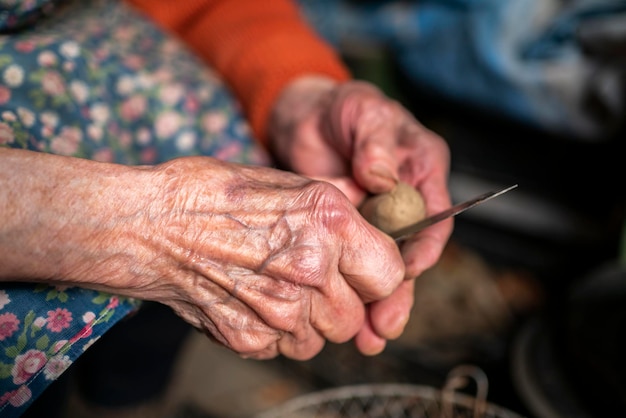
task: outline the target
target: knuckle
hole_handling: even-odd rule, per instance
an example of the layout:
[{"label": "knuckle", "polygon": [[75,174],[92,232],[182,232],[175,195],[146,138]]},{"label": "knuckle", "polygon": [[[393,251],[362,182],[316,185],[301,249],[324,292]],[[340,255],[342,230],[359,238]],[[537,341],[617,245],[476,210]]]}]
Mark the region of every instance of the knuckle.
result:
[{"label": "knuckle", "polygon": [[373,281],[371,284],[370,290],[374,299],[385,299],[393,293],[403,281],[405,276],[405,268],[403,264],[399,264],[388,259],[388,262],[384,263],[385,268],[379,270],[378,279]]},{"label": "knuckle", "polygon": [[253,356],[257,353],[267,352],[269,347],[270,347],[275,343],[276,339],[275,333],[266,333],[248,332],[246,333],[234,333],[227,337],[227,346],[236,353],[246,356]]},{"label": "knuckle", "polygon": [[343,224],[351,219],[351,213],[352,206],[344,194],[337,188],[329,183],[316,181],[309,184],[307,193],[311,201],[311,205],[313,209],[311,214],[314,219],[322,224],[325,228],[325,232],[333,233],[339,225]]}]

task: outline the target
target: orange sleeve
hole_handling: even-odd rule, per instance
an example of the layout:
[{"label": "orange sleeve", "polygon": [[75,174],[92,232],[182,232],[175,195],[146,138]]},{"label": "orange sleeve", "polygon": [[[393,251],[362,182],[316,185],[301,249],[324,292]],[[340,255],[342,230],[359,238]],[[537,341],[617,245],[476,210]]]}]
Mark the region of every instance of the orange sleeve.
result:
[{"label": "orange sleeve", "polygon": [[126,0],[167,30],[176,34],[194,51],[214,68],[224,79],[239,99],[256,136],[262,142],[266,141],[266,126],[270,110],[281,90],[288,82],[303,74],[321,74],[340,81],[349,79],[349,73],[333,49],[320,38],[305,22],[294,2],[287,0]]}]

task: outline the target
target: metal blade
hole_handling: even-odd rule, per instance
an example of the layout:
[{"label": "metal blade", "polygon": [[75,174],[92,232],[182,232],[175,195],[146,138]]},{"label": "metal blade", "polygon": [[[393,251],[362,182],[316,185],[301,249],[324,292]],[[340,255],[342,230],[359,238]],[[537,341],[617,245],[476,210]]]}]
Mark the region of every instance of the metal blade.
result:
[{"label": "metal blade", "polygon": [[416,233],[430,226],[446,219],[457,215],[477,205],[485,202],[491,199],[501,195],[519,186],[516,184],[500,190],[489,192],[455,205],[448,209],[426,218],[418,222],[393,232],[389,234],[394,240],[399,241],[403,240]]}]

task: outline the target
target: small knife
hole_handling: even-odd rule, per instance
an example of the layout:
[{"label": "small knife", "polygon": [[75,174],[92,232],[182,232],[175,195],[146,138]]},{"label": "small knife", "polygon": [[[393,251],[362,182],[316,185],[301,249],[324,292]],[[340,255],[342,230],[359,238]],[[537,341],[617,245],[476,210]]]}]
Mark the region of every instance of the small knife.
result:
[{"label": "small knife", "polygon": [[455,205],[448,209],[426,218],[418,222],[393,232],[389,234],[395,241],[399,242],[420,231],[430,226],[446,219],[457,215],[477,205],[485,202],[491,199],[501,195],[519,186],[516,184],[497,191],[489,192]]}]

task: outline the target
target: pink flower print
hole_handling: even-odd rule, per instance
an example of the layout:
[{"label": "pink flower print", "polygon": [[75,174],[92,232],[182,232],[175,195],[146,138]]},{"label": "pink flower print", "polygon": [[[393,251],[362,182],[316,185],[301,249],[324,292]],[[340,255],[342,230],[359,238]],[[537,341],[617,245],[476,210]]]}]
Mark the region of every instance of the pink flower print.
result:
[{"label": "pink flower print", "polygon": [[10,337],[18,330],[20,322],[16,315],[10,312],[0,315],[0,342]]},{"label": "pink flower print", "polygon": [[122,131],[118,136],[118,143],[122,148],[126,149],[130,147],[132,145],[133,137],[131,133],[127,131]]},{"label": "pink flower print", "polygon": [[17,88],[22,85],[24,78],[24,70],[21,66],[14,64],[7,66],[4,72],[3,76],[3,80],[8,87]]},{"label": "pink flower print", "polygon": [[177,53],[180,49],[180,45],[178,42],[171,39],[167,39],[162,42],[161,47],[162,53],[165,55],[172,55]]},{"label": "pink flower print", "polygon": [[88,100],[90,93],[89,88],[85,82],[79,80],[75,80],[70,83],[69,88],[73,98],[80,104],[84,104]]},{"label": "pink flower print", "polygon": [[16,390],[14,394],[9,400],[10,404],[15,407],[20,407],[26,403],[30,400],[32,396],[32,392],[28,386],[22,386]]},{"label": "pink flower print", "polygon": [[97,60],[101,62],[107,59],[110,55],[110,50],[107,48],[98,48],[93,54],[93,55]]},{"label": "pink flower print", "polygon": [[208,113],[203,119],[203,126],[205,130],[209,133],[215,134],[220,132],[224,130],[227,124],[227,117],[222,113],[212,112],[214,113]]},{"label": "pink flower print", "polygon": [[53,344],[51,351],[54,355],[55,354],[64,347],[68,342],[68,340],[59,340]]},{"label": "pink flower print", "polygon": [[184,89],[182,85],[175,83],[173,84],[167,84],[162,87],[159,93],[159,98],[161,102],[169,106],[173,106],[177,104],[182,98],[184,94]]},{"label": "pink flower print", "polygon": [[135,90],[136,86],[136,82],[134,78],[128,75],[122,75],[118,80],[116,86],[116,92],[122,96],[126,96],[130,94]]},{"label": "pink flower print", "polygon": [[171,137],[180,129],[182,122],[181,115],[176,112],[172,111],[167,111],[160,114],[157,118],[155,124],[155,130],[157,138],[166,139]]},{"label": "pink flower print", "polygon": [[101,162],[109,163],[114,161],[114,155],[113,151],[109,148],[103,148],[94,152],[92,156],[92,159],[96,161]]},{"label": "pink flower print", "polygon": [[15,363],[11,371],[13,378],[13,383],[19,385],[27,382],[29,378],[39,371],[45,364],[47,360],[46,356],[41,350],[31,349],[20,355],[15,358]]},{"label": "pink flower print", "polygon": [[151,134],[149,129],[145,128],[140,128],[136,133],[136,142],[141,145],[145,145],[149,144],[152,138],[151,139]]},{"label": "pink flower print", "polygon": [[136,120],[142,116],[146,112],[147,106],[147,101],[145,97],[141,95],[134,95],[128,99],[123,102],[120,107],[120,113],[122,118],[127,121],[132,121]]},{"label": "pink flower print", "polygon": [[4,85],[0,85],[0,104],[6,104],[11,98],[11,90],[5,86]]},{"label": "pink flower print", "polygon": [[81,339],[89,337],[92,334],[93,330],[93,321],[87,323],[83,328],[72,337],[70,338],[69,343],[72,344]]},{"label": "pink flower print", "polygon": [[153,78],[155,82],[160,83],[165,83],[170,82],[175,78],[174,75],[173,71],[164,68],[160,68],[153,73]]},{"label": "pink flower print", "polygon": [[38,329],[42,329],[46,324],[46,318],[40,316],[36,318],[33,323],[33,326]]},{"label": "pink flower print", "polygon": [[44,51],[39,54],[39,55],[37,59],[38,60],[38,64],[42,67],[50,67],[56,65],[58,61],[57,56],[57,55],[50,51]]},{"label": "pink flower print", "polygon": [[89,115],[93,120],[95,124],[100,125],[104,125],[109,121],[111,114],[110,110],[108,106],[102,103],[95,103],[89,110]]},{"label": "pink flower print", "polygon": [[0,290],[0,309],[2,309],[8,304],[12,301],[11,300],[9,296],[6,292],[5,290]]},{"label": "pink flower print", "polygon": [[53,128],[57,126],[59,123],[59,117],[56,113],[50,112],[44,112],[40,114],[40,120],[43,125],[48,126]]},{"label": "pink flower print", "polygon": [[185,110],[191,113],[196,113],[199,108],[199,100],[195,97],[191,96],[187,96],[185,100],[184,105]]},{"label": "pink flower print", "polygon": [[73,41],[67,41],[60,45],[59,50],[60,52],[65,58],[72,59],[79,57],[81,51],[81,47],[77,42]]},{"label": "pink flower print", "polygon": [[65,83],[62,77],[58,72],[54,71],[47,71],[43,76],[41,83],[43,91],[48,94],[52,96],[59,96],[65,93],[66,89]]},{"label": "pink flower print", "polygon": [[47,380],[56,380],[71,364],[70,358],[66,355],[59,355],[51,358],[45,366],[44,370],[44,374]]},{"label": "pink flower print", "polygon": [[96,316],[94,312],[90,311],[89,311],[84,314],[83,313],[82,319],[84,323],[91,323],[95,320]]},{"label": "pink flower print", "polygon": [[130,55],[124,58],[124,63],[127,68],[134,70],[139,70],[143,68],[145,64],[145,59],[142,57],[138,55]]},{"label": "pink flower print", "polygon": [[143,164],[153,164],[155,161],[157,157],[157,152],[155,148],[153,147],[148,147],[150,148],[143,149],[140,154],[140,162]]},{"label": "pink flower print", "polygon": [[11,111],[4,111],[3,113],[2,111],[1,117],[4,121],[9,122],[13,122],[17,121],[17,117],[15,113]]},{"label": "pink flower print", "polygon": [[176,142],[176,146],[178,150],[183,152],[187,152],[193,149],[197,141],[196,136],[194,132],[184,132],[177,136]]},{"label": "pink flower print", "polygon": [[72,155],[78,151],[79,145],[82,140],[82,132],[79,128],[73,127],[63,127],[59,135],[52,139],[51,145],[51,149],[54,153],[62,155]]},{"label": "pink flower print", "polygon": [[47,138],[51,137],[54,133],[54,128],[46,125],[42,127],[41,132],[42,137]]},{"label": "pink flower print", "polygon": [[68,73],[74,71],[75,67],[76,69],[76,64],[72,61],[65,61],[63,64],[63,70]]},{"label": "pink flower print", "polygon": [[35,124],[36,118],[35,114],[33,112],[26,108],[22,107],[18,107],[17,112],[20,119],[20,120],[25,127],[30,128]]},{"label": "pink flower print", "polygon": [[31,399],[32,393],[30,389],[26,386],[22,386],[15,390],[7,392],[0,397],[0,406],[4,406],[7,402],[15,407],[19,407],[23,405]]},{"label": "pink flower print", "polygon": [[83,349],[82,347],[83,352],[87,350],[90,347],[97,341],[98,341],[99,337],[96,337],[91,339],[84,344]]},{"label": "pink flower print", "polygon": [[25,40],[23,41],[19,41],[15,43],[15,48],[18,52],[27,53],[32,52],[35,48],[36,46],[35,41],[31,40]]},{"label": "pink flower print", "polygon": [[242,151],[242,146],[239,142],[234,142],[217,151],[214,156],[217,159],[225,161],[229,161],[237,159],[240,155]]},{"label": "pink flower print", "polygon": [[16,390],[14,391],[10,391],[6,392],[0,396],[0,407],[6,404],[14,395],[17,391]]},{"label": "pink flower print", "polygon": [[134,37],[136,33],[136,29],[134,27],[130,26],[126,26],[120,25],[114,32],[113,37],[119,41],[131,41]]},{"label": "pink flower print", "polygon": [[3,122],[0,122],[0,145],[10,144],[14,142],[14,138],[15,140],[13,129],[7,124]]},{"label": "pink flower print", "polygon": [[53,311],[48,311],[47,325],[46,328],[53,332],[59,332],[64,329],[69,327],[72,320],[72,314],[67,309],[63,308],[58,308]]},{"label": "pink flower print", "polygon": [[99,143],[101,142],[104,136],[104,131],[101,125],[91,124],[87,127],[87,133],[88,137],[94,141],[94,142]]},{"label": "pink flower print", "polygon": [[109,302],[106,307],[106,309],[115,309],[119,304],[119,298],[116,296],[112,296],[109,301]]}]

